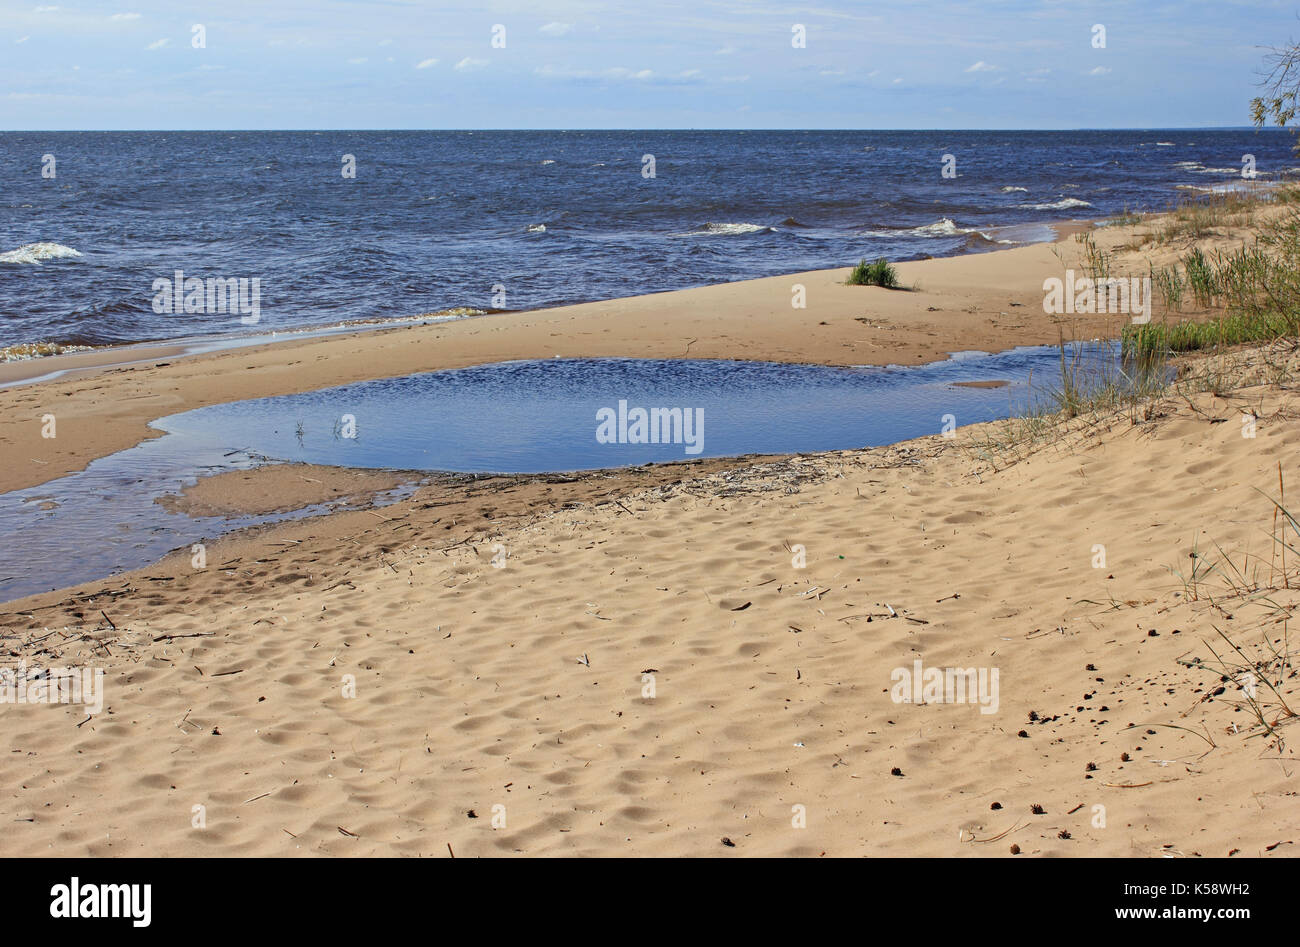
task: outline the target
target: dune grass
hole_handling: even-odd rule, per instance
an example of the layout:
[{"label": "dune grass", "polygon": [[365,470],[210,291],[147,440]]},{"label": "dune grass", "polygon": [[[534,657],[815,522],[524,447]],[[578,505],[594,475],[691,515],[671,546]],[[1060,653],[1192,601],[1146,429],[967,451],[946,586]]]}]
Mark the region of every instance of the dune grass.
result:
[{"label": "dune grass", "polygon": [[[1164,301],[1164,318],[1143,324],[1127,323],[1120,328],[1117,350],[1104,351],[1101,358],[1085,357],[1083,347],[1059,337],[1059,378],[1034,385],[1030,406],[1011,418],[982,427],[964,447],[996,469],[1012,465],[1046,444],[1052,444],[1120,416],[1139,425],[1168,413],[1171,397],[1189,402],[1198,391],[1223,394],[1260,384],[1294,384],[1300,363],[1300,199],[1300,187],[1284,187],[1267,193],[1274,212],[1256,214],[1264,199],[1258,194],[1228,193],[1179,207],[1169,219],[1155,221],[1154,229],[1161,237],[1224,236],[1217,228],[1252,226],[1253,232],[1238,247],[1228,250],[1190,245],[1174,265],[1158,268],[1148,263],[1152,293]],[[1099,246],[1092,233],[1076,234],[1083,269],[1094,281],[1112,278],[1117,254]],[[1217,356],[1175,363],[1177,355],[1194,352]],[[1192,319],[1180,321],[1177,315],[1186,303],[1193,305]]]},{"label": "dune grass", "polygon": [[[1153,290],[1161,296],[1167,314],[1163,321],[1123,327],[1121,337],[1123,353],[1139,357],[1213,349],[1300,335],[1300,211],[1292,207],[1259,227],[1252,246],[1244,244],[1233,250],[1205,251],[1194,245],[1172,266],[1150,269]],[[1222,309],[1206,321],[1171,322],[1168,313],[1180,310],[1186,300],[1203,309]],[[1283,204],[1290,204],[1297,189],[1280,189]]]},{"label": "dune grass", "polygon": [[1264,189],[1235,190],[1185,199],[1171,208],[1150,235],[1151,241],[1157,244],[1170,244],[1188,242],[1211,236],[1225,229],[1252,227],[1256,222],[1256,215]]},{"label": "dune grass", "polygon": [[1219,316],[1204,322],[1156,323],[1126,326],[1123,331],[1122,347],[1125,354],[1140,358],[1149,358],[1155,355],[1209,350],[1246,343],[1268,341],[1296,334],[1296,322],[1293,314],[1261,312],[1252,314],[1236,313]]},{"label": "dune grass", "polygon": [[846,281],[846,285],[874,285],[890,289],[898,288],[900,284],[894,267],[884,258],[880,258],[869,264],[864,258],[854,267]]}]

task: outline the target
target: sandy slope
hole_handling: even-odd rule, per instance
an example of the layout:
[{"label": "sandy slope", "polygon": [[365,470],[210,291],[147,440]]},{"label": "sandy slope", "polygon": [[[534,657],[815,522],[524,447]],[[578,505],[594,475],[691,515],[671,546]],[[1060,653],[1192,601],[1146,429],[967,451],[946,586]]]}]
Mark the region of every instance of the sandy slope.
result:
[{"label": "sandy slope", "polygon": [[[503,482],[453,501],[434,491],[396,507],[304,523],[213,556],[214,567],[196,573],[181,559],[95,588],[134,587],[0,619],[12,656],[106,666],[109,710],[89,722],[72,707],[0,707],[8,761],[0,774],[3,854],[404,854],[469,856],[509,854],[864,855],[1036,855],[1294,855],[1300,832],[1295,751],[1252,729],[1235,684],[1176,660],[1225,652],[1216,625],[1244,644],[1284,635],[1272,606],[1219,596],[1216,577],[1193,603],[1165,566],[1185,569],[1193,546],[1250,555],[1268,578],[1270,505],[1279,463],[1293,476],[1299,442],[1293,393],[1257,388],[1228,403],[1204,394],[1143,425],[1074,423],[1071,434],[1006,467],[981,455],[987,426],[895,447],[728,469],[726,464],[549,483]],[[998,713],[967,704],[900,704],[890,700],[891,671],[921,658],[926,665],[999,668]],[[1257,438],[1241,437],[1241,405],[1260,411]],[[1283,694],[1300,707],[1294,670],[1283,670]],[[806,546],[807,568],[792,567],[793,545]],[[807,828],[792,827],[793,806],[806,806]],[[194,805],[206,806],[206,829],[192,828]],[[1106,545],[1106,568],[1092,567],[1097,543]],[[345,674],[355,676],[356,697],[341,696]]]}]

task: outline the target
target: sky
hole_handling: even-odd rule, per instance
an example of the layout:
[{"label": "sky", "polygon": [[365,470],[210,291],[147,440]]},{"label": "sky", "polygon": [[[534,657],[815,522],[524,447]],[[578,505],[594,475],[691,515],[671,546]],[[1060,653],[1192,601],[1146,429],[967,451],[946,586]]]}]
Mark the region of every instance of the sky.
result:
[{"label": "sky", "polygon": [[182,129],[703,128],[1138,128],[1248,125],[1266,49],[1300,37],[1300,0],[1188,0],[1168,4],[1155,0],[912,0],[793,3],[735,0],[425,2],[421,0],[133,0],[0,1],[0,130]]}]

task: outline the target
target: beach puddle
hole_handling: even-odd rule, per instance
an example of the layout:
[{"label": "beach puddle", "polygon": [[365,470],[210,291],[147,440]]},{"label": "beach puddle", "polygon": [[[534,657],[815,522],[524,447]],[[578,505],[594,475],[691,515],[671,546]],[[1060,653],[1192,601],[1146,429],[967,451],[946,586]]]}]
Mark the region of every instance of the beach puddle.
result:
[{"label": "beach puddle", "polygon": [[[946,361],[918,367],[834,367],[712,360],[559,359],[504,363],[357,383],[321,391],[203,407],[152,422],[165,435],[96,461],[82,471],[32,488],[0,495],[0,601],[61,587],[148,565],[174,549],[205,542],[234,529],[326,512],[338,502],[259,516],[188,516],[166,501],[203,476],[281,462],[406,471],[485,473],[533,473],[587,470],[710,457],[823,451],[882,445],[1022,412],[1060,380],[1060,354],[1055,347],[1033,347],[998,354],[960,353]],[[1082,346],[1082,362],[1097,369],[1116,362],[1110,345]],[[393,502],[415,489],[409,485],[379,494],[377,503]]]}]

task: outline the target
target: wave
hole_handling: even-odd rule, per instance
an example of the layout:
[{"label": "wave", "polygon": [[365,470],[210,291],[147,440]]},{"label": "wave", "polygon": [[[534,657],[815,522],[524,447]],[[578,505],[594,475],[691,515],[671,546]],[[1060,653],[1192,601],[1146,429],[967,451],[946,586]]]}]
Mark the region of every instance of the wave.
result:
[{"label": "wave", "polygon": [[0,347],[0,363],[19,361],[72,353],[104,350],[141,342],[178,347],[185,354],[224,350],[297,336],[307,337],[331,335],[350,331],[457,321],[504,310],[491,310],[468,306],[457,306],[413,315],[364,317],[317,324],[297,325],[242,334],[165,336],[124,341],[78,335],[69,341],[21,343]]},{"label": "wave", "polygon": [[526,227],[526,232],[531,233],[539,233],[546,232],[547,228],[545,224],[531,224]]},{"label": "wave", "polygon": [[1238,174],[1243,170],[1239,167],[1208,167],[1198,161],[1187,160],[1173,163],[1173,167],[1184,171],[1202,174]]},{"label": "wave", "polygon": [[966,250],[976,250],[1003,245],[1015,245],[1016,241],[997,238],[984,231],[976,231],[966,234],[964,246]]},{"label": "wave", "polygon": [[770,233],[777,232],[775,227],[746,223],[722,223],[706,222],[683,236],[704,234],[711,235],[737,235],[755,233]]},{"label": "wave", "polygon": [[1062,210],[1074,208],[1091,207],[1092,203],[1076,198],[1065,198],[1051,203],[1021,204],[1016,206],[1024,209],[1045,210]]},{"label": "wave", "polygon": [[1267,191],[1276,186],[1270,182],[1253,181],[1248,179],[1242,179],[1205,186],[1197,185],[1176,185],[1174,189],[1203,193],[1212,193],[1221,194],[1242,191],[1250,191],[1256,189]]},{"label": "wave", "polygon": [[0,254],[0,263],[27,264],[40,265],[43,260],[80,257],[83,255],[74,249],[53,242],[38,242],[25,245],[15,250]]},{"label": "wave", "polygon": [[486,314],[493,310],[467,306],[457,306],[413,315],[364,317],[337,321],[315,325],[304,325],[275,330],[266,330],[255,335],[273,335],[314,334],[351,328],[395,326],[414,323],[456,321],[462,319]]},{"label": "wave", "polygon": [[92,350],[93,346],[79,345],[72,345],[50,342],[16,344],[0,348],[0,363],[29,360],[51,355],[65,354]]},{"label": "wave", "polygon": [[1027,188],[1019,186],[1005,186],[1000,189],[1002,193],[1021,192],[1028,192]]},{"label": "wave", "polygon": [[860,231],[859,236],[899,237],[903,236],[926,237],[935,237],[958,236],[975,232],[973,228],[963,228],[958,225],[950,218],[945,217],[931,224],[911,228],[887,230],[874,230]]}]

